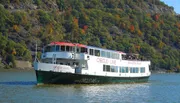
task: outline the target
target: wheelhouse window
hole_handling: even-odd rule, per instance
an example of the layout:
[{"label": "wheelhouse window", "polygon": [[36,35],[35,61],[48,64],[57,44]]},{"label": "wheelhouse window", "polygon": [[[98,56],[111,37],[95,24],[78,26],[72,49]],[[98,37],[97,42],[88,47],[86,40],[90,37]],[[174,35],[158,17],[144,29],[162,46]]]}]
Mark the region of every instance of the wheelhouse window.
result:
[{"label": "wheelhouse window", "polygon": [[81,49],[81,53],[87,53],[87,48],[82,47]]},{"label": "wheelhouse window", "polygon": [[51,47],[51,51],[55,51],[56,50],[56,46],[54,45],[52,46]]},{"label": "wheelhouse window", "polygon": [[54,45],[50,46],[45,47],[45,50],[43,51],[47,52],[51,52],[56,51],[56,46]]},{"label": "wheelhouse window", "polygon": [[46,52],[50,52],[51,50],[51,46],[47,46],[47,48],[46,46],[44,51]]},{"label": "wheelhouse window", "polygon": [[58,45],[56,45],[56,51],[60,51],[60,46]]},{"label": "wheelhouse window", "polygon": [[70,46],[66,46],[66,51],[71,51],[70,48]]},{"label": "wheelhouse window", "polygon": [[65,46],[61,46],[61,51],[65,51]]},{"label": "wheelhouse window", "polygon": [[80,48],[78,46],[76,50],[78,50],[75,52],[80,53]]},{"label": "wheelhouse window", "polygon": [[93,51],[95,50],[91,49],[90,50],[90,55],[93,55]]}]

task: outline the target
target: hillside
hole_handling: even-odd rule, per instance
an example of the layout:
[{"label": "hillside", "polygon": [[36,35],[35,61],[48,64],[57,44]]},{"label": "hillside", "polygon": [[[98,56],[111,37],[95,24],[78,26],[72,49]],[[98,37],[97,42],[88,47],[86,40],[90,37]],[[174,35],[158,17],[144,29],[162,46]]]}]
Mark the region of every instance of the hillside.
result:
[{"label": "hillside", "polygon": [[159,0],[87,0],[0,0],[0,56],[4,64],[7,65],[11,64],[11,67],[15,66],[14,59],[27,60],[32,61],[32,55],[35,50],[35,45],[37,41],[39,47],[38,50],[41,51],[41,47],[53,41],[61,41],[76,42],[84,44],[89,45],[132,53],[139,53],[142,58],[146,59],[151,60],[152,64],[151,69],[155,70],[157,69],[176,70],[176,69],[180,70],[180,16],[174,12],[173,7],[169,7],[165,4]]}]

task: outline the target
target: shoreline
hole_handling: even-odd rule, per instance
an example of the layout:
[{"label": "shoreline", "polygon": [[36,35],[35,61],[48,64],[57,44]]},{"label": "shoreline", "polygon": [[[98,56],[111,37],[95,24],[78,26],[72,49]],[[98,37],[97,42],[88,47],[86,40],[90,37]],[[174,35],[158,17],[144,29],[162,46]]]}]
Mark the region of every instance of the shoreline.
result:
[{"label": "shoreline", "polygon": [[9,68],[11,69],[0,68],[0,72],[16,72],[16,71],[18,72],[21,71],[19,72],[23,71],[21,72],[26,71],[34,71],[34,69],[32,68],[24,68],[26,69],[18,68]]}]

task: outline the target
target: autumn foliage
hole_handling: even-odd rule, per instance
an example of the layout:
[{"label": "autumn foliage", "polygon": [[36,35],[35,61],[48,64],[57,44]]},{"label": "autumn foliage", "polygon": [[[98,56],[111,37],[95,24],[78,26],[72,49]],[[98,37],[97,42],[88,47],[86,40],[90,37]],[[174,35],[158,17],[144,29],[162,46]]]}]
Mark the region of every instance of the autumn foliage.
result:
[{"label": "autumn foliage", "polygon": [[135,29],[134,25],[130,25],[130,31],[132,34],[135,30]]}]

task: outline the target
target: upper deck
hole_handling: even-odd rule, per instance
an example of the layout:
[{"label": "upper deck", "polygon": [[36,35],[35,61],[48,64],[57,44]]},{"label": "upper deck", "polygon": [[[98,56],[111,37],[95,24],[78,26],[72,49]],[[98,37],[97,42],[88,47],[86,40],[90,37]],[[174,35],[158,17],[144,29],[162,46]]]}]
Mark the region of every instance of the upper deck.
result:
[{"label": "upper deck", "polygon": [[92,46],[89,46],[77,43],[60,42],[53,42],[49,44],[43,49],[42,58],[42,59],[49,58],[56,58],[69,59],[73,59],[88,60],[90,56],[103,57],[103,58],[119,60],[140,60],[137,54],[135,55],[131,55],[118,51],[105,49]]}]

